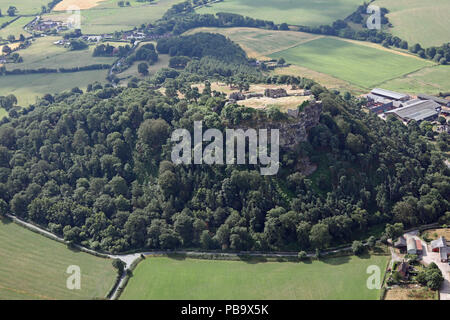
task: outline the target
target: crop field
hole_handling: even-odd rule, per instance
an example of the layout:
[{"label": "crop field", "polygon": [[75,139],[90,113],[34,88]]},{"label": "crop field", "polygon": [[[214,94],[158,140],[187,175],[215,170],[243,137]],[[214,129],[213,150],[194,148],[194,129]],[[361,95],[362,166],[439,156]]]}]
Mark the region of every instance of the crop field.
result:
[{"label": "crop field", "polygon": [[420,43],[423,47],[436,46],[450,41],[450,1],[446,0],[376,0],[373,4],[381,7],[385,7],[390,11],[387,16],[393,25],[391,32],[395,35],[407,41],[411,44]]},{"label": "crop field", "polygon": [[[112,266],[111,260],[96,257],[89,254],[70,250],[64,245],[28,230],[11,222],[0,221],[0,279],[0,300],[17,299],[23,300],[42,299],[50,300],[59,299],[84,299],[103,298],[114,283],[116,272]],[[81,290],[68,290],[65,283],[70,275],[65,272],[70,265],[78,265],[81,270]]]},{"label": "crop field", "polygon": [[379,298],[379,290],[369,290],[366,285],[368,276],[366,272],[368,265],[377,265],[384,272],[388,260],[387,256],[369,256],[362,258],[347,256],[305,263],[285,262],[259,262],[255,260],[245,261],[230,261],[183,259],[174,259],[159,257],[149,257],[138,265],[134,272],[134,276],[130,280],[121,297],[123,299],[173,299],[177,300],[186,299],[203,300],[220,299],[358,299],[372,300]]},{"label": "crop field", "polygon": [[31,35],[23,29],[24,26],[33,20],[33,17],[20,17],[20,18],[10,24],[6,27],[2,29],[0,29],[0,37],[6,39],[9,35],[13,35],[17,38],[19,38],[20,34],[22,34],[26,37]]},{"label": "crop field", "polygon": [[388,80],[402,76],[433,64],[428,61],[418,59],[412,56],[407,56],[354,43],[329,37],[316,39],[292,48],[269,55],[273,58],[285,58],[287,62],[307,68],[336,77],[362,87],[370,88]]},{"label": "crop field", "polygon": [[[169,8],[174,4],[184,0],[159,0],[152,3],[143,2],[139,2],[135,0],[130,0],[130,7],[119,7],[116,0],[106,0],[98,3],[93,7],[81,11],[81,29],[84,34],[92,34],[111,33],[115,31],[126,30],[130,30],[137,26],[150,23],[160,19]],[[61,20],[66,18],[65,12],[54,12],[44,17],[57,20]]]},{"label": "crop field", "polygon": [[235,27],[237,28],[197,28],[184,33],[187,34],[192,34],[202,32],[219,33],[229,38],[233,41],[237,43],[247,52],[248,56],[257,58],[290,48],[305,42],[321,37],[316,35],[301,32],[291,31],[278,31],[248,28]]},{"label": "crop field", "polygon": [[112,57],[93,57],[92,55],[95,45],[90,46],[88,49],[83,50],[71,51],[69,49],[55,45],[52,43],[60,39],[60,37],[44,37],[42,38],[38,38],[27,48],[18,52],[23,58],[23,63],[17,64],[8,64],[6,69],[14,69],[18,68],[23,69],[54,68],[69,68],[81,66],[85,66],[95,64],[111,64],[118,58]]},{"label": "crop field", "polygon": [[320,1],[302,0],[224,0],[224,1],[205,6],[198,9],[198,13],[210,13],[225,12],[239,14],[259,19],[273,21],[276,23],[281,23],[285,22],[289,24],[296,25],[318,26],[324,24],[329,24],[338,19],[343,19],[352,13],[364,1],[358,0],[324,0]]},{"label": "crop field", "polygon": [[81,9],[82,10],[89,9],[96,6],[101,2],[106,0],[63,0],[55,6],[53,10],[56,11],[64,11],[71,8],[71,7],[75,6]]},{"label": "crop field", "polygon": [[7,9],[11,6],[15,6],[17,9],[16,15],[29,15],[36,14],[41,12],[41,8],[44,4],[45,7],[51,1],[45,0],[0,0],[0,9],[5,16],[7,13]]},{"label": "crop field", "polygon": [[57,93],[77,87],[85,91],[87,85],[96,81],[103,83],[106,83],[107,70],[93,70],[71,73],[60,73],[38,74],[18,75],[0,76],[0,96],[9,94],[13,94],[17,97],[19,105],[25,106],[35,102],[37,97],[42,96],[47,93]]}]

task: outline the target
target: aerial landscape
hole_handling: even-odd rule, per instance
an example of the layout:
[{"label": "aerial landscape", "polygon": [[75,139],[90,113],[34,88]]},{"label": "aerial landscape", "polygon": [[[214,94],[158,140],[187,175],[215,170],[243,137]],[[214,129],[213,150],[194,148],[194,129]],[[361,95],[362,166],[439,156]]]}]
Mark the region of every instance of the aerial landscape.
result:
[{"label": "aerial landscape", "polygon": [[[449,0],[163,0],[0,0],[0,244],[0,300],[145,300],[201,301],[349,300],[450,300],[450,4]],[[189,310],[173,308],[177,315],[200,315],[189,303]]]}]

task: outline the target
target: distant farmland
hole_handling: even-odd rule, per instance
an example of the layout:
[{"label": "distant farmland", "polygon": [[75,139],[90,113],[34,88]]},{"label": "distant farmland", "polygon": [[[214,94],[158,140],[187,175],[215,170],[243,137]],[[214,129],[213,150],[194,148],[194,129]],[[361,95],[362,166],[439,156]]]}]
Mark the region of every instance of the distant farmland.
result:
[{"label": "distant farmland", "polygon": [[362,87],[370,88],[378,84],[418,70],[427,66],[434,65],[430,62],[411,56],[403,55],[380,49],[347,41],[329,37],[319,38],[295,47],[269,55],[273,58],[284,58],[292,64],[301,66],[336,77]]},{"label": "distant farmland", "polygon": [[320,1],[302,0],[224,0],[224,1],[212,4],[198,9],[198,13],[210,13],[225,12],[239,14],[258,19],[273,21],[276,23],[281,23],[285,22],[289,24],[299,25],[318,26],[324,24],[329,24],[338,19],[343,19],[355,11],[356,8],[364,2],[361,0],[324,0]]},{"label": "distant farmland", "polygon": [[96,81],[103,83],[106,83],[107,70],[93,70],[91,71],[86,71],[70,73],[53,73],[39,74],[17,75],[0,76],[0,96],[4,95],[13,94],[18,98],[18,105],[25,106],[36,101],[36,97],[40,97],[47,93],[59,93],[65,90],[69,90],[75,87],[85,90],[87,85]]},{"label": "distant farmland", "polygon": [[[134,0],[129,0],[131,6],[119,7],[116,0],[106,0],[97,3],[94,7],[81,11],[82,22],[81,23],[81,31],[86,34],[95,34],[110,33],[123,30],[130,30],[137,26],[153,22],[161,18],[168,9],[174,4],[184,1],[185,0],[159,0],[151,3],[147,2],[141,2]],[[45,18],[49,18],[57,20],[62,20],[68,15],[63,11],[57,11],[45,16]]]},{"label": "distant farmland", "polygon": [[446,0],[376,0],[373,4],[381,7],[385,7],[390,11],[387,16],[393,25],[392,33],[397,36],[408,41],[411,45],[415,43],[420,43],[423,47],[436,46],[450,41],[450,1]]},{"label": "distant farmland", "polygon": [[204,260],[188,259],[182,260],[166,258],[148,258],[139,264],[122,295],[121,299],[173,299],[177,300],[186,299],[202,300],[221,299],[352,299],[374,300],[379,298],[379,290],[368,290],[366,284],[368,276],[366,272],[368,265],[377,265],[384,272],[388,260],[388,256],[373,256],[361,258],[353,256],[347,256],[305,263],[283,262],[231,261]]},{"label": "distant farmland", "polygon": [[[64,245],[28,230],[13,223],[0,220],[0,300],[16,299],[20,300],[41,299],[47,300],[60,299],[84,299],[103,298],[114,283],[116,272],[112,266],[111,260],[96,257],[89,254],[70,250]],[[68,275],[66,271],[69,265],[78,265],[81,270],[81,290],[69,290],[66,286]]]}]

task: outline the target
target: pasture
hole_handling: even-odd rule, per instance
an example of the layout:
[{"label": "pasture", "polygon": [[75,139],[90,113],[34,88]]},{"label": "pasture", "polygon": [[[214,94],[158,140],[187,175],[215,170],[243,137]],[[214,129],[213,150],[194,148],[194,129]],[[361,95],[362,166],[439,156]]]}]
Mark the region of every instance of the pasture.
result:
[{"label": "pasture", "polygon": [[320,72],[328,74],[332,76],[365,88],[371,88],[385,81],[402,76],[434,64],[428,61],[418,59],[415,57],[379,49],[364,45],[360,45],[355,43],[330,37],[325,37],[310,41],[295,47],[269,55],[272,58],[285,58],[287,62]]},{"label": "pasture", "polygon": [[127,81],[133,77],[140,79],[144,79],[148,78],[153,74],[162,69],[168,67],[170,58],[169,54],[158,54],[158,61],[154,64],[149,66],[148,71],[149,69],[149,76],[142,76],[138,71],[138,65],[143,61],[136,61],[127,69],[121,73],[117,74],[118,78],[123,79],[120,84],[125,85],[129,82]]},{"label": "pasture", "polygon": [[65,67],[66,68],[78,67],[96,64],[111,64],[118,58],[114,57],[93,57],[92,55],[95,45],[91,45],[88,49],[83,50],[71,51],[68,49],[61,46],[54,45],[53,42],[60,40],[60,37],[44,37],[42,38],[38,38],[27,48],[17,52],[23,57],[23,63],[17,64],[8,64],[6,69],[14,69],[18,68],[22,69],[57,68]]},{"label": "pasture", "polygon": [[383,83],[383,87],[389,88],[393,90],[415,94],[421,93],[436,94],[440,92],[446,92],[450,91],[450,65],[439,65],[426,68]]},{"label": "pasture", "polygon": [[0,37],[6,39],[10,35],[14,35],[17,40],[20,36],[21,33],[26,37],[30,36],[30,34],[23,29],[24,26],[33,20],[33,17],[20,17],[20,18],[16,20],[3,29],[0,29]]},{"label": "pasture", "polygon": [[296,25],[318,26],[324,24],[329,24],[338,19],[343,19],[352,13],[358,6],[362,4],[362,0],[324,0],[320,1],[302,0],[224,0],[224,1],[201,7],[197,11],[200,13],[210,13],[225,12],[238,14],[251,17],[257,19],[268,20],[277,23],[285,23]]},{"label": "pasture", "polygon": [[8,0],[0,0],[0,9],[5,16],[7,13],[7,9],[11,6],[15,6],[17,9],[16,15],[30,15],[37,14],[41,12],[41,8],[44,4],[45,7],[51,1],[45,0],[14,0],[16,1]]},{"label": "pasture", "polygon": [[[62,299],[83,299],[104,298],[107,292],[114,283],[116,272],[112,266],[111,260],[97,257],[86,253],[69,250],[65,245],[35,233],[13,223],[0,220],[0,278],[0,300],[7,300],[11,299],[28,300],[43,299],[47,300]],[[78,265],[81,270],[81,290],[69,290],[66,286],[66,282],[69,275],[65,272],[70,265]]]},{"label": "pasture", "polygon": [[309,262],[259,262],[258,260],[240,261],[205,260],[157,257],[149,257],[138,265],[134,272],[134,276],[130,280],[121,297],[123,299],[142,299],[146,300],[159,299],[172,299],[176,300],[189,299],[197,300],[232,299],[293,299],[360,299],[373,300],[379,298],[379,290],[369,290],[365,284],[369,275],[366,272],[368,265],[377,265],[381,269],[382,277],[388,261],[388,256],[368,256],[361,258],[353,256],[346,256]]},{"label": "pasture", "polygon": [[65,90],[69,90],[75,87],[85,90],[87,85],[96,81],[103,83],[106,83],[107,70],[93,70],[71,73],[57,73],[39,74],[17,75],[0,76],[0,96],[9,94],[13,94],[17,97],[19,105],[26,106],[35,102],[37,97],[40,97],[47,93],[59,93]]},{"label": "pasture", "polygon": [[5,109],[1,108],[0,109],[0,119],[1,119],[7,115],[7,111]]},{"label": "pasture", "polygon": [[249,57],[259,58],[276,52],[281,51],[320,37],[320,36],[306,33],[293,31],[279,31],[250,28],[237,27],[235,28],[198,28],[190,30],[185,33],[187,35],[202,32],[218,33],[223,35],[240,45],[246,52]]},{"label": "pasture", "polygon": [[409,42],[410,44],[419,43],[424,47],[436,46],[450,41],[450,2],[446,0],[376,0],[373,4],[381,7],[385,7],[390,11],[387,16],[394,27],[389,31],[393,34]]},{"label": "pasture", "polygon": [[[81,10],[81,29],[84,34],[94,34],[111,33],[115,31],[130,30],[137,26],[154,22],[158,19],[162,18],[164,14],[172,5],[184,1],[182,0],[159,0],[151,3],[145,2],[139,2],[135,0],[129,1],[131,6],[125,7],[119,7],[116,0],[106,0],[97,3],[95,6],[85,10]],[[68,15],[64,12],[55,11],[45,16],[45,18],[59,20],[66,19]]]}]

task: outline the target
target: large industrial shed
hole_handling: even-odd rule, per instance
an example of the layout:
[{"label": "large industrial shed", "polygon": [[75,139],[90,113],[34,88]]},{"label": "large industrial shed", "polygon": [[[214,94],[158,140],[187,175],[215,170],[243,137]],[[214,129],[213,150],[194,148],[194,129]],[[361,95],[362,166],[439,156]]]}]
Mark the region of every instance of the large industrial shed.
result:
[{"label": "large industrial shed", "polygon": [[385,112],[388,114],[392,114],[396,116],[402,120],[408,122],[412,120],[419,122],[424,121],[431,121],[436,120],[439,115],[441,108],[439,104],[431,100],[421,100],[417,99],[406,102],[404,107]]},{"label": "large industrial shed", "polygon": [[406,101],[410,99],[410,96],[406,94],[396,92],[384,89],[376,88],[374,88],[371,92],[371,94],[392,100],[399,101]]}]

